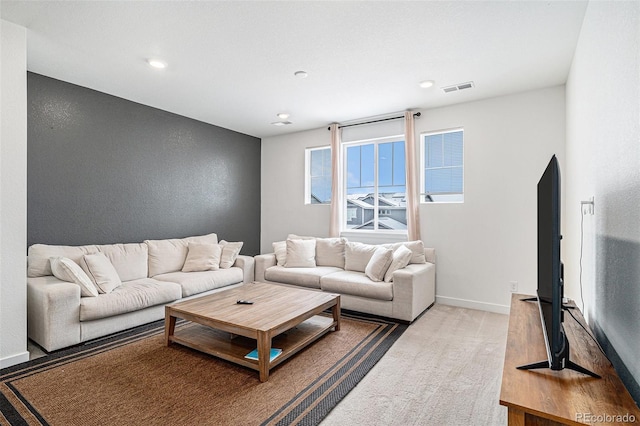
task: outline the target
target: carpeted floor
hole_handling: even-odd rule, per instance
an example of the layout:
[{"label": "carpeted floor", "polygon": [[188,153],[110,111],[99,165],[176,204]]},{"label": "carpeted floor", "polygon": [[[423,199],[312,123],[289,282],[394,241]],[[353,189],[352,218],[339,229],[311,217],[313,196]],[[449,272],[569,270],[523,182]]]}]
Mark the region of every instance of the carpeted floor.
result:
[{"label": "carpeted floor", "polygon": [[[268,382],[260,383],[256,371],[235,365],[178,345],[165,347],[162,322],[114,337],[65,350],[16,366],[0,370],[0,424],[59,425],[284,425],[292,424],[315,425],[347,394],[384,354],[407,327],[396,323],[381,320],[343,316],[341,330],[327,335],[273,370]],[[184,322],[177,329],[178,334],[181,327],[203,327]]]},{"label": "carpeted floor", "polygon": [[367,375],[329,414],[322,422],[321,426],[355,425],[359,426],[380,425],[391,426],[426,425],[506,425],[507,408],[499,405],[499,397],[509,316],[437,304],[409,327],[382,359]]}]

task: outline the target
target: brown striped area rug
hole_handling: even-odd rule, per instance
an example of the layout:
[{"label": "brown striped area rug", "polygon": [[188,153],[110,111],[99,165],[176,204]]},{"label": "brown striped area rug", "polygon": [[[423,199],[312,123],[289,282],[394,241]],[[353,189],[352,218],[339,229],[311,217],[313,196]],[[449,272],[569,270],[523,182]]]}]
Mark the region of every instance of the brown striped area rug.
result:
[{"label": "brown striped area rug", "polygon": [[[102,425],[317,425],[340,400],[360,381],[404,331],[407,326],[382,319],[343,315],[340,331],[330,333],[272,370],[268,382],[260,383],[257,372],[175,344],[167,348],[164,344],[164,323],[160,321],[109,337],[52,353],[41,358],[0,370],[0,425]],[[180,322],[177,327],[200,327],[191,323]]]}]

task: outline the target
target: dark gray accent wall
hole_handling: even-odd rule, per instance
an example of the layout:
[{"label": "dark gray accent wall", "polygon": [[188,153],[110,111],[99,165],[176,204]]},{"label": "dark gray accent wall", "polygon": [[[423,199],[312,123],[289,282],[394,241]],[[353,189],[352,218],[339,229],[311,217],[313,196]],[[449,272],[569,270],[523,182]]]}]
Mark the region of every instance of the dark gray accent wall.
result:
[{"label": "dark gray accent wall", "polygon": [[[140,242],[146,239],[177,238],[216,232],[220,239],[244,242],[242,253],[252,255],[260,252],[260,139],[33,73],[28,74],[28,244],[40,243],[74,245]],[[194,98],[194,103],[206,100]]]}]

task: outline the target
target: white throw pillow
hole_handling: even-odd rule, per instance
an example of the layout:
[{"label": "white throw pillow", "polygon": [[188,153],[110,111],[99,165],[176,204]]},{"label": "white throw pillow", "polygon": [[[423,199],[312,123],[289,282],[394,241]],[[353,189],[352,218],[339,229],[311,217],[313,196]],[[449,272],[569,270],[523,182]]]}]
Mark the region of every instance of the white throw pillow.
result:
[{"label": "white throw pillow", "polygon": [[371,245],[355,242],[347,242],[345,249],[345,270],[364,272],[371,258],[379,246]]},{"label": "white throw pillow", "polygon": [[286,262],[286,241],[278,241],[280,242],[276,242],[272,243],[273,249],[276,257],[277,265],[278,266],[285,266]]},{"label": "white throw pillow", "polygon": [[346,238],[318,238],[316,241],[316,262],[318,266],[332,266],[344,269],[345,265],[345,254]]},{"label": "white throw pillow", "polygon": [[52,257],[50,260],[50,264],[53,275],[60,280],[77,284],[81,289],[81,297],[97,297],[99,293],[98,290],[91,280],[78,264],[70,259],[63,257]]},{"label": "white throw pillow", "polygon": [[107,294],[112,292],[116,288],[122,284],[118,274],[111,262],[104,254],[99,253],[85,255],[81,258],[80,265],[87,274],[91,280],[97,287],[99,292]]},{"label": "white throw pillow", "polygon": [[316,267],[315,257],[316,241],[315,239],[286,239],[286,260],[285,267],[289,268],[294,267]]},{"label": "white throw pillow", "polygon": [[222,248],[219,244],[210,244],[188,243],[188,252],[182,272],[190,272],[214,270],[218,270],[220,267]]},{"label": "white throw pillow", "polygon": [[426,263],[424,248],[424,243],[420,239],[415,241],[403,242],[393,245],[395,250],[399,245],[403,245],[412,251],[412,257],[409,264],[422,264]]},{"label": "white throw pillow", "polygon": [[220,243],[222,250],[220,262],[220,269],[228,269],[232,267],[236,260],[240,252],[244,242],[228,242],[223,239]]},{"label": "white throw pillow", "polygon": [[383,280],[388,269],[392,261],[393,255],[393,250],[385,247],[378,247],[369,261],[365,269],[365,273],[373,282],[379,282]]},{"label": "white throw pillow", "polygon": [[393,256],[392,261],[384,277],[384,282],[389,282],[393,281],[393,273],[397,270],[399,270],[407,266],[411,260],[413,253],[410,249],[403,245],[401,245],[393,252]]},{"label": "white throw pillow", "polygon": [[317,237],[309,236],[301,236],[294,234],[289,234],[287,237],[287,239],[292,239],[298,240],[296,239],[309,240],[315,240],[316,238]]}]

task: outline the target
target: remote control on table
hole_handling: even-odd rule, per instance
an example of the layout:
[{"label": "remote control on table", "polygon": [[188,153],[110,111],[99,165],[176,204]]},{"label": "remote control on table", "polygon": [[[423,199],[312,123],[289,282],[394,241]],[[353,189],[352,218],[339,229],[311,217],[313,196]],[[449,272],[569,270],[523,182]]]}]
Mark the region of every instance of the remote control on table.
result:
[{"label": "remote control on table", "polygon": [[239,300],[235,303],[240,304],[250,305],[254,303],[252,301],[244,300]]}]

